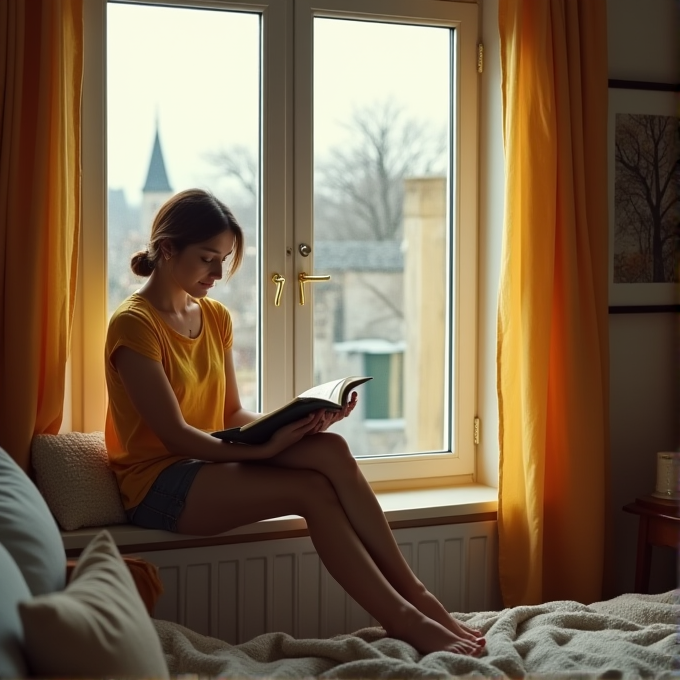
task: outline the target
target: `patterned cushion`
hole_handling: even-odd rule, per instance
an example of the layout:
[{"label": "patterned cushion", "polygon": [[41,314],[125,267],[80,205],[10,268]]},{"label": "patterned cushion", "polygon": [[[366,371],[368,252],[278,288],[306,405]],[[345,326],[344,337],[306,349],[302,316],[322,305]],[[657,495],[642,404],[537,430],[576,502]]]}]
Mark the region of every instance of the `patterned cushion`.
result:
[{"label": "patterned cushion", "polygon": [[64,589],[66,576],[66,556],[63,543],[59,529],[45,501],[39,491],[29,477],[10,456],[6,451],[0,448],[0,542],[10,554],[19,568],[33,596]]},{"label": "patterned cushion", "polygon": [[35,435],[32,444],[32,463],[35,473],[37,485],[62,529],[73,530],[80,528],[126,523],[127,521],[114,474],[110,468],[103,433],[99,432],[88,433],[71,432],[55,435]]}]

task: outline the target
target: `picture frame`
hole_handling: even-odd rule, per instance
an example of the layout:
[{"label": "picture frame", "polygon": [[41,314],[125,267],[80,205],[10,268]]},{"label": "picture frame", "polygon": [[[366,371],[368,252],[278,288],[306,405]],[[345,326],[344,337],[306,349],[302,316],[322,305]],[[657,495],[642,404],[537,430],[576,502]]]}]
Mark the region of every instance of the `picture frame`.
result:
[{"label": "picture frame", "polygon": [[[680,85],[674,84],[618,80],[609,80],[608,144],[609,258],[609,313],[680,311],[680,285],[678,281],[677,242],[680,219],[680,192],[677,179],[680,144],[677,121],[680,101],[679,97]],[[652,170],[656,170],[661,178],[659,185],[666,187],[656,205],[653,198],[645,201],[642,197],[652,183]],[[642,152],[653,141],[661,140],[663,153],[655,154],[655,163],[650,166]]]}]

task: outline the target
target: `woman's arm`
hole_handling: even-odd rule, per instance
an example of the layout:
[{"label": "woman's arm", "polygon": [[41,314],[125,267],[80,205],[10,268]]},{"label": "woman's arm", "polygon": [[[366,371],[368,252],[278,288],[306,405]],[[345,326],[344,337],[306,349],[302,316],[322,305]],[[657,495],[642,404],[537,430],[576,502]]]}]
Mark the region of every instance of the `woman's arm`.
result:
[{"label": "woman's arm", "polygon": [[[127,347],[123,346],[117,349],[111,360],[117,369],[129,398],[144,421],[165,446],[171,454],[183,457],[218,462],[258,460],[270,458],[298,441],[317,426],[318,416],[309,417],[280,429],[272,439],[265,444],[252,446],[224,442],[187,424],[161,364]],[[238,409],[231,415],[237,418],[243,416],[243,409]],[[238,393],[236,389],[236,397],[239,406]]]},{"label": "woman's arm", "polygon": [[258,418],[261,414],[249,411],[243,408],[241,402],[235,372],[232,349],[231,348],[224,351],[224,368],[226,385],[226,389],[224,409],[224,428],[240,427]]}]

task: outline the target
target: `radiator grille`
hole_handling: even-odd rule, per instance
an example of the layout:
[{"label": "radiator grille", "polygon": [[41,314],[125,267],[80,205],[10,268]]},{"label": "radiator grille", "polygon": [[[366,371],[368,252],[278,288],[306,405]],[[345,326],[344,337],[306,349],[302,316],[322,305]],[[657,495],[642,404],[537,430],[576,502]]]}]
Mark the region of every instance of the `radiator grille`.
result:
[{"label": "radiator grille", "polygon": [[[376,624],[372,618],[348,596],[323,566],[309,538],[292,538],[221,546],[149,552],[140,555],[159,567],[165,590],[154,611],[156,618],[177,622],[197,632],[237,644],[267,632],[282,631],[298,638],[328,637]],[[467,612],[499,609],[501,605],[497,580],[497,551],[496,522],[491,521],[394,530],[394,534],[406,559],[420,579],[443,603],[449,611]]]}]

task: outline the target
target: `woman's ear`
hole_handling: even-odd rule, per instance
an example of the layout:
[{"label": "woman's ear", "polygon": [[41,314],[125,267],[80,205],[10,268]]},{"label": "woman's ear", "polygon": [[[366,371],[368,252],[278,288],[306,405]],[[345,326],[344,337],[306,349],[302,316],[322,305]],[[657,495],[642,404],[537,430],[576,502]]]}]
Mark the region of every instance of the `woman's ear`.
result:
[{"label": "woman's ear", "polygon": [[167,261],[174,255],[174,248],[172,242],[168,239],[163,239],[160,243],[160,249],[163,259]]}]

